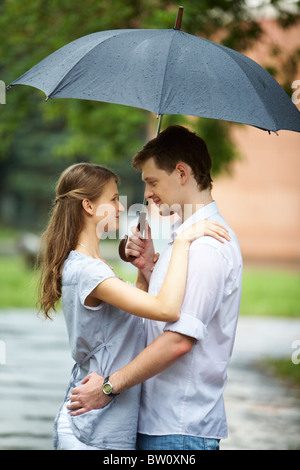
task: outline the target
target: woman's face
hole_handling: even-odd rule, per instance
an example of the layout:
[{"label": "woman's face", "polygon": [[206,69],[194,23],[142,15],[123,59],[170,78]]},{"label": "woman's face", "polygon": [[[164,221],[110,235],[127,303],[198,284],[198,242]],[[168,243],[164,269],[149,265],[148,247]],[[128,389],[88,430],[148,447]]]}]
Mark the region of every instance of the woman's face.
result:
[{"label": "woman's face", "polygon": [[103,232],[110,231],[116,231],[119,227],[119,213],[124,211],[124,207],[122,205],[119,201],[119,195],[117,185],[113,178],[105,185],[102,195],[92,204],[95,206],[95,218],[97,235],[101,235]]}]

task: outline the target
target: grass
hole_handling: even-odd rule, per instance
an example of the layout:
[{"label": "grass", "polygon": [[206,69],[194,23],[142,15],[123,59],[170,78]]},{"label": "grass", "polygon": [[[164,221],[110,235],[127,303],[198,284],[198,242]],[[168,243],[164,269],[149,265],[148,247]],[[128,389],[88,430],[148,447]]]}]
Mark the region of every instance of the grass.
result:
[{"label": "grass", "polygon": [[280,380],[287,386],[292,388],[300,394],[300,364],[294,364],[290,358],[266,358],[268,359],[263,359],[254,364],[258,369],[264,373],[268,372],[267,373]]},{"label": "grass", "polygon": [[243,283],[241,307],[241,314],[248,315],[265,316],[300,317],[300,273],[291,271],[282,270],[249,269],[245,268],[243,276]]},{"label": "grass", "polygon": [[37,278],[37,276],[31,268],[27,267],[22,257],[18,256],[2,256],[0,259],[0,308],[34,308],[36,302],[35,289]]},{"label": "grass", "polygon": [[[244,269],[243,286],[241,309],[241,315],[271,316],[296,317],[300,316],[300,273],[291,272],[282,270]],[[34,308],[36,300],[35,295],[35,287],[37,279],[37,275],[26,265],[22,257],[18,256],[2,256],[0,259],[0,309],[9,308]],[[125,279],[131,282],[135,282],[135,272],[131,269],[128,270],[126,263],[113,263],[116,273]]]}]

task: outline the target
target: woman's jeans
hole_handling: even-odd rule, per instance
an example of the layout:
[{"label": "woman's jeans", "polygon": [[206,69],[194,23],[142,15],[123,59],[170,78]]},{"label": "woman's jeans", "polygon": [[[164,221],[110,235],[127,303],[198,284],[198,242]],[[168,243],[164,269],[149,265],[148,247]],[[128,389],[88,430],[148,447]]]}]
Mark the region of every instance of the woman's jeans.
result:
[{"label": "woman's jeans", "polygon": [[219,440],[210,438],[204,438],[192,436],[180,435],[172,435],[154,436],[143,434],[137,434],[137,450],[219,450]]}]

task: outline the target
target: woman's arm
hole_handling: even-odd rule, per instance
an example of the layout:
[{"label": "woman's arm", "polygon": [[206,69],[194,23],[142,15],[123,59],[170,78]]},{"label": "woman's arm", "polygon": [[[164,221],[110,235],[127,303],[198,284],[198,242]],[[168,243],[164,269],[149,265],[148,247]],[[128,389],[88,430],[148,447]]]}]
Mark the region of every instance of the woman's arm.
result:
[{"label": "woman's arm", "polygon": [[181,305],[183,300],[187,270],[188,260],[188,255],[190,242],[180,239],[174,241],[173,249],[169,268],[164,282],[157,296],[150,295],[146,292],[128,284],[116,277],[108,278],[96,287],[89,297],[95,298],[105,302],[139,317],[161,321],[175,321],[179,319]]},{"label": "woman's arm", "polygon": [[223,238],[229,239],[227,230],[219,224],[207,221],[200,221],[182,232],[174,239],[172,254],[167,274],[158,295],[154,296],[127,284],[115,277],[106,279],[96,287],[89,297],[95,298],[108,303],[127,312],[140,317],[165,322],[175,321],[179,319],[181,307],[184,296],[188,264],[188,260],[189,248],[192,241],[204,235],[209,235],[220,240]]}]

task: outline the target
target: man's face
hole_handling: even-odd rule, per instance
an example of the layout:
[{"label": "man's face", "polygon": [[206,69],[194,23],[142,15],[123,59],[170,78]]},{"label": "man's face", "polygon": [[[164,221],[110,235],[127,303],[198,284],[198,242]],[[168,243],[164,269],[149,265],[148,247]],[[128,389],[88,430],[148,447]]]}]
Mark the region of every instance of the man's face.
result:
[{"label": "man's face", "polygon": [[161,215],[170,215],[170,210],[172,212],[180,210],[180,188],[178,175],[176,169],[170,174],[163,170],[157,167],[153,158],[149,158],[142,166],[142,180],[146,183],[145,192],[145,198],[151,200],[159,207]]}]

